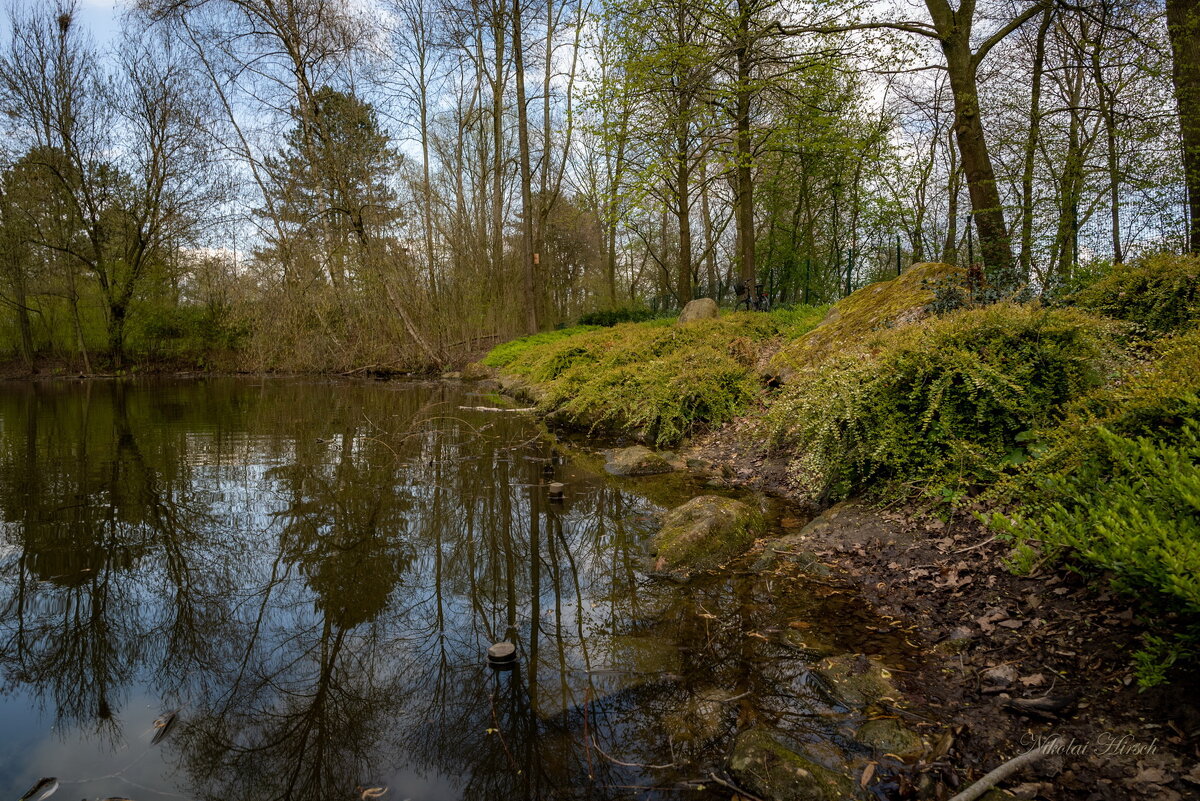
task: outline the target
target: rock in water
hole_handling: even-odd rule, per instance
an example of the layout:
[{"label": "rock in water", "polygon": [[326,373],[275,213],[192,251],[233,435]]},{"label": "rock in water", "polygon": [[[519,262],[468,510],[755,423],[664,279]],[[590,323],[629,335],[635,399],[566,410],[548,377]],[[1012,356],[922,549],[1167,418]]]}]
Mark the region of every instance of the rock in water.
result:
[{"label": "rock in water", "polygon": [[873,748],[877,754],[893,754],[905,760],[915,760],[924,753],[924,743],[918,735],[894,718],[881,718],[866,721],[855,734],[855,740]]},{"label": "rock in water", "polygon": [[710,298],[699,298],[686,303],[678,319],[679,323],[683,324],[702,319],[716,319],[719,315],[719,310],[715,301]]},{"label": "rock in water", "polygon": [[628,448],[618,449],[608,452],[605,469],[609,474],[619,476],[641,476],[672,472],[675,468],[662,456],[643,446],[634,446]]},{"label": "rock in water", "polygon": [[891,674],[882,664],[861,654],[846,654],[823,659],[813,671],[830,687],[840,703],[852,708],[862,708],[883,698],[898,698],[899,694],[891,681]]},{"label": "rock in water", "polygon": [[661,529],[655,537],[654,544],[658,558],[655,568],[685,580],[692,571],[712,568],[744,552],[753,542],[761,526],[761,516],[754,508],[738,500],[708,495],[694,498],[664,515]]},{"label": "rock in water", "polygon": [[742,732],[737,738],[729,764],[731,772],[739,784],[765,801],[830,801],[837,799],[854,797],[854,786],[850,777],[831,770],[784,745],[766,729],[756,728]]}]

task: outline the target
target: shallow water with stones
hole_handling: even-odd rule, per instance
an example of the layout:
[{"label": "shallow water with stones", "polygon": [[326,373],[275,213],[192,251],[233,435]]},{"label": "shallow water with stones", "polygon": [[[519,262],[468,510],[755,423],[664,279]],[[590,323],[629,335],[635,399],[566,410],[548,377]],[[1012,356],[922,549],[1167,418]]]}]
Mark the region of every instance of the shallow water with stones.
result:
[{"label": "shallow water with stones", "polygon": [[[884,654],[894,666],[909,658],[904,636],[841,589],[790,571],[735,569],[680,585],[646,575],[656,512],[709,489],[685,475],[621,480],[606,476],[593,454],[560,443],[530,414],[463,407],[503,407],[504,400],[458,382],[355,382],[302,379],[216,378],[199,380],[28,382],[0,385],[0,791],[15,799],[44,776],[57,778],[59,798],[202,799],[557,799],[700,798],[715,790],[736,731],[755,724],[775,728],[831,766],[861,764],[870,753],[851,738],[860,717],[831,698],[809,670],[823,653]],[[488,645],[506,638],[517,645],[518,668],[495,672],[484,661]],[[768,502],[773,528],[789,510]],[[548,496],[554,480],[567,486],[561,502]]]}]

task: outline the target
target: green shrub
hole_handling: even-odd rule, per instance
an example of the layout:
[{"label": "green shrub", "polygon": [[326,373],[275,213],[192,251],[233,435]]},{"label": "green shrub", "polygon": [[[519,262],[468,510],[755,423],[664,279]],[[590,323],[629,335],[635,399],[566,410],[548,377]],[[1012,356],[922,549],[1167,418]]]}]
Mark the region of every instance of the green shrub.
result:
[{"label": "green shrub", "polygon": [[1135,323],[1151,335],[1158,335],[1184,330],[1200,322],[1200,257],[1163,254],[1146,258],[1143,262],[1129,265],[1115,265],[1105,277],[1066,299],[1067,303],[1111,317]]},{"label": "green shrub", "polygon": [[1111,572],[1118,589],[1128,592],[1152,591],[1163,595],[1192,614],[1200,613],[1200,420],[1186,420],[1172,439],[1122,436],[1098,424],[1090,433],[1088,458],[1069,471],[1045,475],[1037,485],[1039,500],[1032,501],[1027,511],[993,518],[994,524],[1020,542],[1037,541],[1044,550],[1065,551],[1073,558]]},{"label": "green shrub", "polygon": [[836,355],[800,373],[767,414],[774,444],[799,450],[792,469],[794,484],[815,499],[841,498],[876,482],[952,484],[954,493],[989,481],[1028,459],[1031,430],[1057,420],[1065,406],[1101,382],[1110,366],[1109,351],[1118,326],[1075,310],[1047,310],[1027,305],[1001,304],[956,312],[919,326],[895,330],[879,338],[876,353]]},{"label": "green shrub", "polygon": [[508,365],[529,349],[566,338],[582,332],[595,330],[598,326],[590,325],[580,325],[574,327],[544,332],[512,340],[501,344],[492,349],[482,361],[485,365],[498,368]]},{"label": "green shrub", "polygon": [[1108,571],[1117,588],[1169,609],[1181,610],[1193,618],[1192,630],[1165,638],[1148,634],[1144,648],[1134,656],[1139,683],[1148,687],[1161,682],[1172,663],[1193,653],[1200,629],[1195,625],[1200,608],[1200,330],[1156,341],[1151,361],[1136,365],[1119,379],[1073,403],[1063,424],[1037,432],[1039,455],[993,492],[1016,510],[1008,514],[993,513],[988,522],[1011,539],[1026,560],[1064,558],[1084,569]]},{"label": "green shrub", "polygon": [[233,316],[227,309],[205,305],[162,306],[145,304],[131,317],[127,330],[127,346],[129,351],[153,359],[187,360],[201,363],[210,355],[237,351],[244,346],[249,336],[248,328],[234,320]]},{"label": "green shrub", "polygon": [[752,401],[758,389],[758,382],[748,367],[717,347],[704,346],[670,351],[644,363],[633,362],[598,371],[591,380],[580,382],[573,393],[558,408],[575,419],[599,425],[623,429],[660,446],[668,446],[677,442],[699,425],[720,424],[733,418]]},{"label": "green shrub", "polygon": [[636,307],[625,307],[616,309],[601,310],[582,315],[577,322],[579,326],[593,326],[610,327],[619,323],[634,322],[643,322],[654,318],[656,314],[649,309]]}]

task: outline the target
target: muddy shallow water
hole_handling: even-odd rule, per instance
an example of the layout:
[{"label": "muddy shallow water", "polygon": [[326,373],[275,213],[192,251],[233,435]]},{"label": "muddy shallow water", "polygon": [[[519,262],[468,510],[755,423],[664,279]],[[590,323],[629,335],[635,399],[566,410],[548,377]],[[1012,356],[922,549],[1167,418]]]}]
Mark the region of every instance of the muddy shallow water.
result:
[{"label": "muddy shallow water", "polygon": [[[358,383],[271,379],[216,380],[0,384],[0,791],[14,799],[42,777],[57,777],[61,798],[355,799],[371,788],[387,788],[387,800],[705,797],[738,729],[763,724],[785,732],[832,767],[864,758],[850,736],[859,718],[832,699],[809,671],[815,659],[830,653],[886,654],[890,665],[904,665],[905,637],[838,588],[785,571],[733,570],[677,586],[645,575],[656,511],[708,490],[683,476],[618,481],[603,474],[596,460],[555,442],[530,414],[460,409],[504,403],[458,383]],[[504,638],[517,643],[519,668],[496,672],[483,659],[488,645]],[[567,484],[563,501],[549,499],[550,481]],[[789,512],[769,504],[773,526]]]}]

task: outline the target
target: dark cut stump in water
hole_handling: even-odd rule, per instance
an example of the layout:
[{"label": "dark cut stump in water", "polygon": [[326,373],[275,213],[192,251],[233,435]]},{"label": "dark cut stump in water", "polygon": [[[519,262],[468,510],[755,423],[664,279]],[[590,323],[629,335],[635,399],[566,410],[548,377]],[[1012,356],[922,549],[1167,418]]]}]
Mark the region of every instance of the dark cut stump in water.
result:
[{"label": "dark cut stump in water", "polygon": [[487,651],[487,660],[489,665],[494,668],[501,669],[508,669],[515,665],[516,659],[516,649],[513,643],[506,641],[501,641],[490,646]]}]

